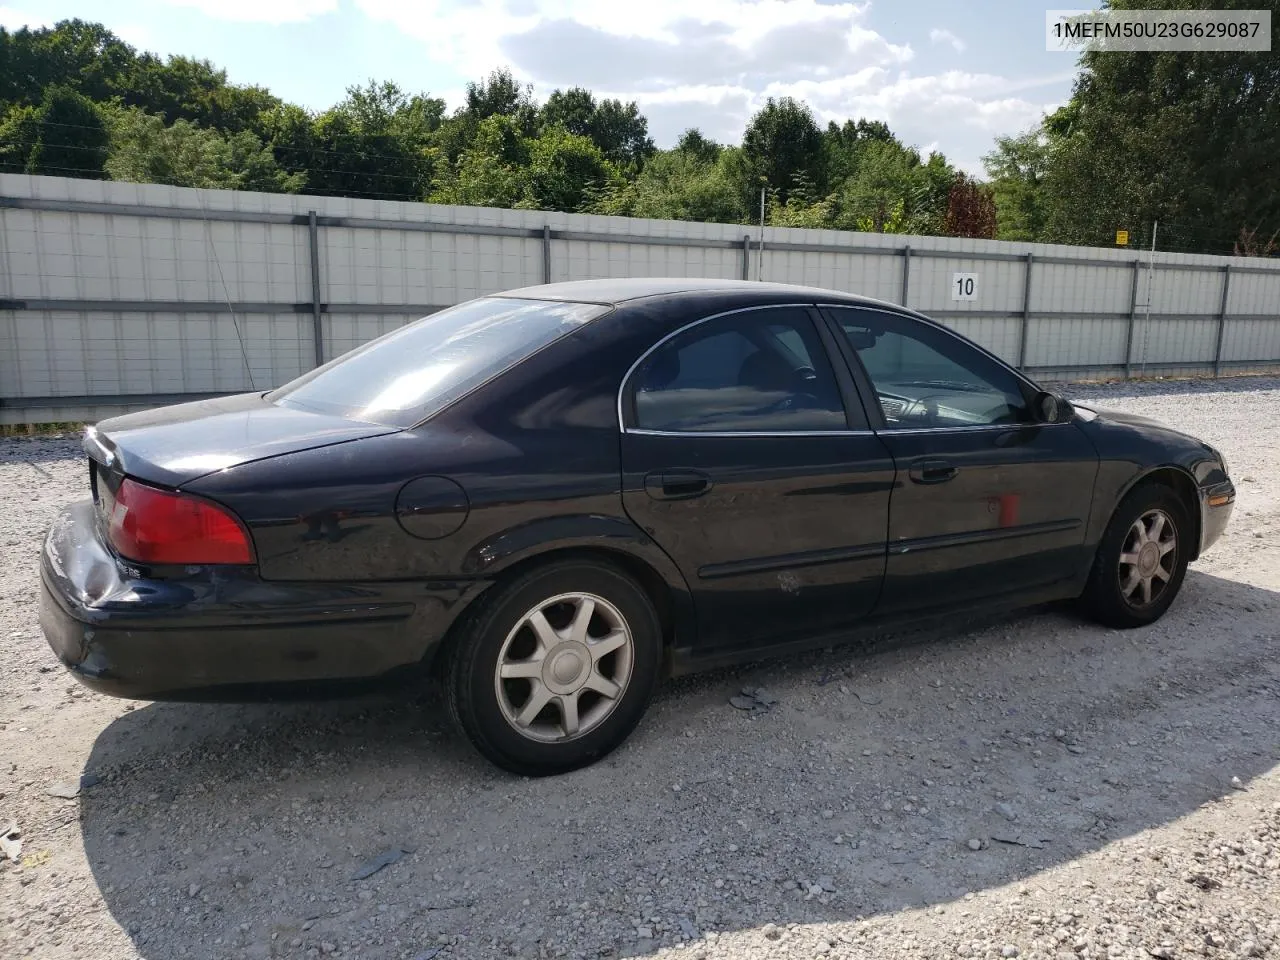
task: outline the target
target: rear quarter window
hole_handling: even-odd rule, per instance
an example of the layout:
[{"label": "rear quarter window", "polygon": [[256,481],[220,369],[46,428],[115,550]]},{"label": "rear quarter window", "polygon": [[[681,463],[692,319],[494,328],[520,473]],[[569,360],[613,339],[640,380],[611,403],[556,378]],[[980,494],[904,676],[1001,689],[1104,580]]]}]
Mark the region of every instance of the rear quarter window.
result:
[{"label": "rear quarter window", "polygon": [[275,390],[267,399],[281,405],[401,428],[416,424],[560,338],[610,311],[611,307],[597,304],[494,297],[471,301],[430,315],[358,348]]}]

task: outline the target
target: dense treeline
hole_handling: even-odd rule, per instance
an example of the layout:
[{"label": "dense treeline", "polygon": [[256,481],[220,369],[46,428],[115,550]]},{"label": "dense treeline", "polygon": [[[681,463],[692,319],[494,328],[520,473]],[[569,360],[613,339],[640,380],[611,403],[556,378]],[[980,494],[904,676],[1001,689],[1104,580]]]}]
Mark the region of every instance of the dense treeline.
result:
[{"label": "dense treeline", "polygon": [[71,19],[50,28],[0,34],[0,170],[208,187],[284,191],[723,222],[754,222],[761,188],[767,189],[770,223],[886,231],[990,235],[994,227],[990,194],[960,175],[939,153],[923,158],[882,124],[863,120],[820,128],[807,106],[790,99],[770,101],[750,123],[739,146],[721,145],[690,129],[673,150],[656,150],[637,104],[597,98],[582,88],[555,91],[541,104],[505,70],[468,86],[464,103],[451,113],[439,97],[407,94],[391,82],[351,88],[343,101],[318,114],[284,102],[263,88],[230,84],[225,73],[206,61],[141,53],[100,25]]},{"label": "dense treeline", "polygon": [[[1280,141],[1280,60],[1269,53],[1114,53],[1085,55],[1071,100],[1022,137],[1000,138],[986,159],[987,184],[965,177],[938,152],[923,157],[881,122],[860,119],[820,126],[807,106],[790,99],[771,100],[750,120],[739,145],[719,144],[691,128],[670,151],[656,149],[637,104],[598,98],[585,89],[556,90],[541,103],[506,70],[468,85],[464,103],[451,112],[441,98],[408,94],[391,82],[352,87],[343,101],[318,114],[285,102],[260,87],[235,85],[210,62],[138,52],[99,24],[70,20],[42,30],[0,31],[0,170],[223,188],[312,193],[719,222],[756,223],[762,187],[767,192],[767,221],[773,225],[1098,244],[1112,243],[1115,229],[1128,229],[1137,243],[1148,242],[1152,222],[1160,221],[1160,248],[1271,254],[1280,238],[1280,194],[1275,188]],[[1193,7],[1193,0],[1113,0],[1111,7]],[[1219,7],[1271,7],[1280,23],[1280,0],[1230,0]]]}]

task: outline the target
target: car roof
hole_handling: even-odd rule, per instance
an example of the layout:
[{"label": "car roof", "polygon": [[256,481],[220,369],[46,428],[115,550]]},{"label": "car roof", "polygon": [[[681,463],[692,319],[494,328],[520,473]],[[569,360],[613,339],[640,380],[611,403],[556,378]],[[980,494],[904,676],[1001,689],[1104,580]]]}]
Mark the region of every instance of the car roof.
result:
[{"label": "car roof", "polygon": [[619,278],[573,281],[525,287],[494,295],[525,299],[584,302],[614,305],[647,298],[670,297],[682,294],[728,294],[744,300],[757,295],[762,302],[774,302],[787,298],[831,303],[835,302],[902,309],[897,305],[873,298],[821,288],[778,283],[707,278]]}]

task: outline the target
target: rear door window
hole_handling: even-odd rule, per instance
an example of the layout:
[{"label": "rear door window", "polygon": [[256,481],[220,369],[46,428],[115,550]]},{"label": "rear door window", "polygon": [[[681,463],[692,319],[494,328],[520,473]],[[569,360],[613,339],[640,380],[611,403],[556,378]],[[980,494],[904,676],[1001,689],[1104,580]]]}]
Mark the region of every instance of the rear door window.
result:
[{"label": "rear door window", "polygon": [[663,343],[640,364],[630,382],[634,428],[677,433],[776,433],[848,430],[848,423],[839,388],[818,332],[805,309],[785,307],[735,313],[697,323]]}]

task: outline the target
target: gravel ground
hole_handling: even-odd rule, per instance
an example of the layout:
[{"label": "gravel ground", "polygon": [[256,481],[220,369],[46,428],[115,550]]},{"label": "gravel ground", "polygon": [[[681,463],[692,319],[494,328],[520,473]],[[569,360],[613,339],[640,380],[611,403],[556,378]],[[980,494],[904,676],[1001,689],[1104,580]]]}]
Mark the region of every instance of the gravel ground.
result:
[{"label": "gravel ground", "polygon": [[[38,539],[58,507],[87,493],[86,469],[71,439],[0,440],[0,690],[0,819],[18,824],[21,863],[0,862],[0,956],[127,958],[432,958],[668,956],[679,957],[1280,957],[1280,473],[1280,380],[1070,387],[1072,395],[1159,418],[1209,439],[1227,454],[1240,494],[1232,529],[1191,572],[1177,604],[1159,625],[1123,634],[1082,623],[1066,612],[1042,612],[862,654],[838,650],[668,684],[637,734],[609,761],[568,776],[533,782],[494,771],[450,734],[438,705],[381,699],[317,705],[219,706],[125,703],[86,692],[60,668],[38,632],[35,604]],[[738,711],[727,700],[746,686],[765,686],[777,702],[770,710]],[[382,870],[354,879],[384,852]]]}]

